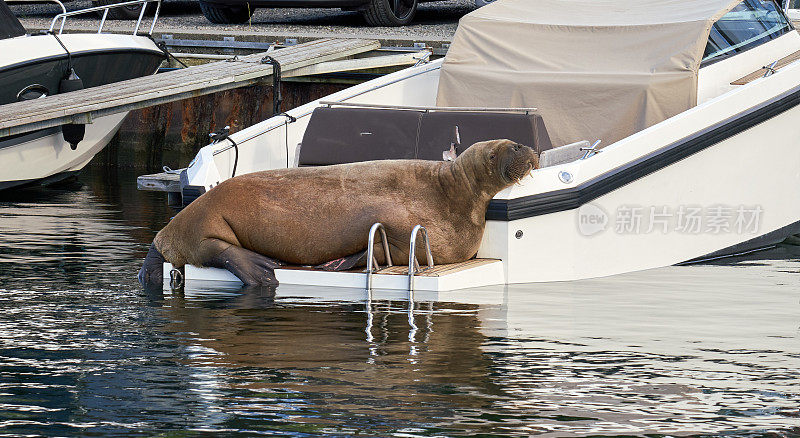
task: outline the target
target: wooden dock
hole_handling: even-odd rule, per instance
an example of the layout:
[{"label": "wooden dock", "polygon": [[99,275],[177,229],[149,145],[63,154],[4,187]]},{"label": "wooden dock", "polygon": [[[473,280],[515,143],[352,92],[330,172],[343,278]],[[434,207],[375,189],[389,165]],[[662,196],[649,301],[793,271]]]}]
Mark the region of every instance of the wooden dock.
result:
[{"label": "wooden dock", "polygon": [[294,71],[318,64],[343,58],[370,51],[380,47],[379,41],[374,39],[351,39],[331,38],[317,40],[289,47],[188,68],[48,97],[31,101],[19,102],[0,106],[0,137],[8,136],[71,123],[91,123],[94,118],[128,111],[254,84],[271,80],[272,65],[260,63],[267,54],[280,63],[283,74],[290,75]]}]

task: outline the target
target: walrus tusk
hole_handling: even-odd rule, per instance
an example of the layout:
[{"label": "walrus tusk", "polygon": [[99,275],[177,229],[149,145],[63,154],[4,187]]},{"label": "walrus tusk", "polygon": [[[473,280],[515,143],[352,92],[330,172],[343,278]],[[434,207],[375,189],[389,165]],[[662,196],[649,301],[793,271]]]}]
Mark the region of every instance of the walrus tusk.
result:
[{"label": "walrus tusk", "polygon": [[534,169],[535,171],[533,164],[531,163],[529,163],[529,170],[522,174],[524,175],[516,179],[515,183],[518,185],[521,185],[521,181],[524,177],[528,175],[532,176],[532,173]]}]

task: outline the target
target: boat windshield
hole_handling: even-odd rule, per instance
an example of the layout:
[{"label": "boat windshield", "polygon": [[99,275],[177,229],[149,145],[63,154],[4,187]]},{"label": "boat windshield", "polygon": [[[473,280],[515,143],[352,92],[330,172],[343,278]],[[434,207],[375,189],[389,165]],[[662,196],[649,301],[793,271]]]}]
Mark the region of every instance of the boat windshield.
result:
[{"label": "boat windshield", "polygon": [[713,25],[701,64],[706,64],[726,58],[776,38],[788,32],[792,31],[792,27],[779,7],[771,0],[745,0],[721,18]]}]

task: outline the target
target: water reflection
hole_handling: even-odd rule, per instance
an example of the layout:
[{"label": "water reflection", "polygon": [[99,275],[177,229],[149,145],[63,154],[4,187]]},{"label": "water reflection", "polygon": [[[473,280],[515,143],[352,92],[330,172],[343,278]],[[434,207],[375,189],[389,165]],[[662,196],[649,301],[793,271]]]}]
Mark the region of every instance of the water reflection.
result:
[{"label": "water reflection", "polygon": [[[415,316],[420,326],[416,329],[409,327],[407,305],[402,302],[374,302],[368,315],[364,303],[318,302],[276,302],[264,290],[250,289],[231,300],[204,294],[188,298],[181,294],[165,297],[164,303],[172,323],[163,328],[169,332],[192,334],[183,338],[192,353],[184,362],[206,386],[206,401],[217,410],[229,412],[226,407],[235,406],[235,410],[221,427],[254,430],[272,430],[339,433],[359,430],[381,435],[397,431],[415,423],[438,423],[437,419],[456,417],[459,410],[480,408],[499,392],[488,376],[490,363],[483,356],[475,306],[451,306],[448,313],[439,313],[425,305],[424,314]],[[371,315],[373,323],[371,340],[367,340],[365,327]]]},{"label": "water reflection", "polygon": [[797,337],[800,254],[793,246],[715,265],[670,268],[582,282],[485,288],[440,296],[438,302],[418,293],[419,302],[377,295],[368,301],[365,291],[311,288],[211,288],[180,291],[140,290],[134,276],[153,235],[172,214],[160,197],[135,191],[134,172],[95,171],[69,190],[7,194],[0,200],[0,345],[0,435],[98,435],[219,434],[417,436],[543,436],[728,434],[733,435],[800,434],[800,391],[795,385],[800,373]]}]

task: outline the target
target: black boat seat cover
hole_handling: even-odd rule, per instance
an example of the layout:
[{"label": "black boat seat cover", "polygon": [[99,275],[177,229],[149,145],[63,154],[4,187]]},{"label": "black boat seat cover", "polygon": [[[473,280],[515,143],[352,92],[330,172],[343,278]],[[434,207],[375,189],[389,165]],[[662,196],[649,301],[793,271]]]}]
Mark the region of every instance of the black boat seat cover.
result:
[{"label": "black boat seat cover", "polygon": [[438,111],[425,113],[421,121],[417,151],[417,158],[428,160],[442,160],[442,151],[448,149],[454,137],[454,127],[458,126],[461,145],[457,152],[462,153],[464,148],[481,141],[499,139],[508,139],[531,147],[539,153],[552,147],[541,116],[535,114],[486,112]]},{"label": "black boat seat cover", "polygon": [[333,108],[319,107],[313,113],[303,137],[299,158],[299,165],[326,165],[394,158],[399,159],[414,159],[417,134],[421,113],[413,111],[389,110],[378,110],[359,108]]},{"label": "black boat seat cover", "polygon": [[298,165],[303,166],[330,165],[373,160],[394,159],[411,159],[442,160],[442,152],[448,150],[454,139],[454,129],[457,125],[461,142],[458,153],[476,142],[504,138],[532,147],[539,152],[552,148],[544,123],[538,114],[487,112],[437,111],[340,107],[320,107],[314,110],[300,146]]}]

